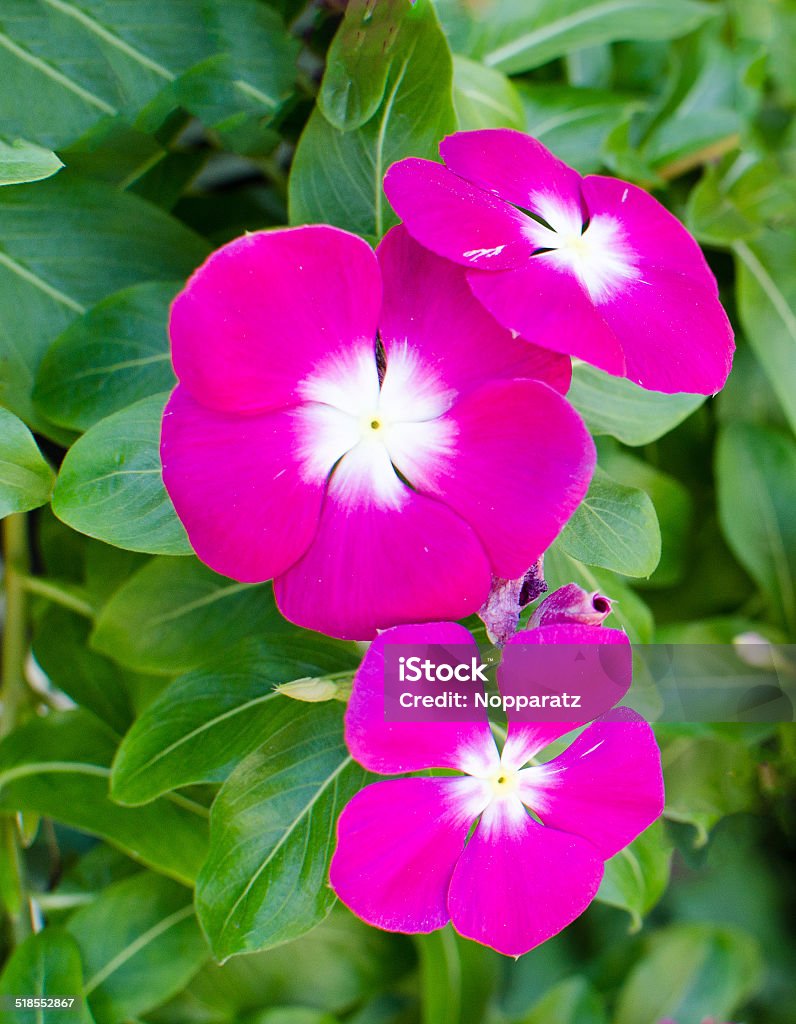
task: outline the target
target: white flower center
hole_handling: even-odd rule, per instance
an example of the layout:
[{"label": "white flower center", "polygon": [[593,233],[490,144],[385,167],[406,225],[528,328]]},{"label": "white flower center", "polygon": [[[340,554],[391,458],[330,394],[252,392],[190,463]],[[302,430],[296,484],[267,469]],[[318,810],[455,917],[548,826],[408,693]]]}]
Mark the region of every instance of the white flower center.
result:
[{"label": "white flower center", "polygon": [[407,490],[398,473],[415,486],[421,486],[427,476],[440,471],[453,452],[457,431],[454,422],[445,416],[455,398],[455,392],[445,387],[433,370],[423,364],[407,344],[392,348],[383,381],[380,385],[373,347],[364,341],[357,349],[339,352],[325,360],[298,388],[304,403],[296,412],[296,433],[305,479],[315,481],[331,477],[330,494],[352,505],[367,500],[384,507],[399,508],[407,499]]},{"label": "white flower center", "polygon": [[574,205],[565,204],[559,197],[538,193],[531,197],[533,206],[550,226],[529,219],[525,229],[527,236],[538,250],[546,250],[535,255],[533,259],[542,259],[562,270],[575,275],[595,303],[610,301],[628,282],[640,278],[636,255],[629,243],[621,222],[612,216],[604,214],[594,215],[584,229],[581,211]]}]

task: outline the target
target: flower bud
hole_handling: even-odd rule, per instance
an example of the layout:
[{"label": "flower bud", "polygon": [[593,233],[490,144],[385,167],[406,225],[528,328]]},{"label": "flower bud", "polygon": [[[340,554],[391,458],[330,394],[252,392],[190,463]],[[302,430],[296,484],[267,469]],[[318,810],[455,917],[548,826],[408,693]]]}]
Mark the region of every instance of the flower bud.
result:
[{"label": "flower bud", "polygon": [[297,700],[307,702],[324,702],[332,700],[341,700],[346,701],[350,695],[351,685],[350,676],[347,680],[333,677],[323,677],[315,678],[307,677],[274,686],[274,691],[279,694]]},{"label": "flower bud", "polygon": [[595,626],[600,626],[612,610],[610,599],[596,592],[588,593],[575,583],[571,583],[559,588],[543,600],[531,615],[528,625],[529,629],[558,624],[577,624]]}]

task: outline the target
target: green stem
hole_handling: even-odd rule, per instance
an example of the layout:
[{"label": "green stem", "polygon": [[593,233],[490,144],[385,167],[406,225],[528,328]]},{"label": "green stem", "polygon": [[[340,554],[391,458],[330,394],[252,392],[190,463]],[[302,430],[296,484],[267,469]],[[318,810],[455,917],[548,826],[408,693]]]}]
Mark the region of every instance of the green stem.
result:
[{"label": "green stem", "polygon": [[19,577],[21,585],[26,592],[44,597],[61,606],[89,619],[93,618],[95,610],[91,603],[63,585],[38,577],[27,575],[23,573]]},{"label": "green stem", "polygon": [[26,596],[23,578],[28,569],[27,522],[24,514],[14,514],[5,518],[3,525],[4,559],[5,619],[3,634],[2,669],[2,712],[0,716],[0,738],[13,730],[20,709],[26,699],[27,690],[24,674],[27,646]]},{"label": "green stem", "polygon": [[[24,513],[7,516],[3,521],[5,612],[1,669],[2,687],[2,708],[0,712],[0,738],[8,734],[15,726],[20,710],[26,702],[28,693],[24,675],[27,652],[27,620],[26,597],[22,579],[29,566],[27,523]],[[4,857],[10,870],[6,882],[14,887],[13,899],[7,891],[4,898],[8,907],[14,941],[18,943],[28,934],[30,927],[26,912],[27,906],[21,856],[15,822],[9,817],[3,820],[4,846]]]}]

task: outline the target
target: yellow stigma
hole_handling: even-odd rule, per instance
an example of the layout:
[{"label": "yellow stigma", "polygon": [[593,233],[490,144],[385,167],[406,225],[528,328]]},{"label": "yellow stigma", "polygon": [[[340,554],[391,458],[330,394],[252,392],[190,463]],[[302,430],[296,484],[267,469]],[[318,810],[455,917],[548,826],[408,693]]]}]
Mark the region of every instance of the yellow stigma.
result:
[{"label": "yellow stigma", "polygon": [[359,427],[361,438],[366,441],[371,441],[378,440],[383,442],[388,428],[388,423],[379,411],[371,411],[366,414],[361,416],[359,423]]},{"label": "yellow stigma", "polygon": [[518,785],[517,773],[513,771],[509,771],[505,768],[501,768],[498,773],[492,776],[490,780],[495,797],[504,797],[514,793],[517,789]]}]

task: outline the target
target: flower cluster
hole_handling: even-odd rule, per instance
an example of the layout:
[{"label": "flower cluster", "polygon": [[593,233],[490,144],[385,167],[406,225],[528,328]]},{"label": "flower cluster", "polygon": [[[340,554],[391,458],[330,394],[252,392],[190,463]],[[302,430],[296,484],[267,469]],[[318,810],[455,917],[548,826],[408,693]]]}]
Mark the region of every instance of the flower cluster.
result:
[{"label": "flower cluster", "polygon": [[387,174],[384,188],[406,223],[387,234],[375,254],[361,239],[336,228],[313,226],[249,234],[222,247],[194,274],[173,305],[169,330],[178,383],[164,414],[161,449],[165,484],[197,554],[216,571],[247,583],[274,579],[276,600],[288,620],[343,638],[368,639],[390,625],[461,618],[484,605],[493,579],[519,580],[552,542],[585,494],[594,467],[594,444],[566,399],[573,355],[659,390],[716,391],[728,373],[733,340],[710,272],[693,238],[651,196],[629,184],[595,176],[582,179],[534,140],[515,131],[460,132],[441,144],[446,166],[413,159],[398,162]]},{"label": "flower cluster", "polygon": [[[356,760],[372,772],[390,775],[452,768],[457,775],[410,777],[373,783],[354,796],[341,815],[329,880],[340,899],[364,920],[385,930],[426,933],[452,922],[458,933],[516,957],[556,934],[583,912],[598,891],[605,863],[659,817],[664,804],[660,754],[650,727],[631,710],[616,707],[587,727],[561,755],[539,764],[536,757],[550,744],[576,727],[574,722],[510,722],[506,740],[500,753],[487,722],[385,722],[383,689],[385,644],[476,647],[468,631],[453,623],[396,627],[380,635],[372,644],[357,675],[346,715],[346,741]],[[560,621],[519,634],[509,643],[628,644],[623,631]],[[513,690],[515,681],[502,679],[497,676],[503,692]]]},{"label": "flower cluster", "polygon": [[[597,893],[605,863],[660,815],[663,801],[660,756],[650,728],[627,708],[612,709],[587,727],[564,753],[540,764],[539,753],[575,725],[511,721],[500,752],[487,722],[386,723],[382,712],[384,643],[473,644],[469,632],[450,622],[480,610],[491,636],[511,646],[520,610],[543,590],[539,561],[587,492],[596,459],[593,441],[566,396],[574,357],[658,391],[715,393],[729,373],[734,342],[715,281],[694,239],[654,198],[630,184],[598,176],[582,178],[531,138],[509,130],[458,133],[442,142],[444,165],[408,158],[389,169],[384,190],[404,223],[389,232],[376,249],[341,229],[317,225],[251,233],[222,247],[194,274],[173,304],[170,323],[173,363],[179,381],[163,414],[161,449],[165,485],[197,555],[217,572],[248,583],[273,580],[276,602],[287,619],[332,636],[373,641],[357,676],[346,717],[346,739],[355,758],[370,771],[391,775],[445,769],[448,774],[376,782],[356,795],[341,815],[330,878],[339,897],[362,918],[383,929],[426,933],[451,921],[460,933],[516,957],[557,932],[581,913]],[[600,628],[611,603],[571,584],[539,605],[519,642],[628,644],[624,633]]]}]

